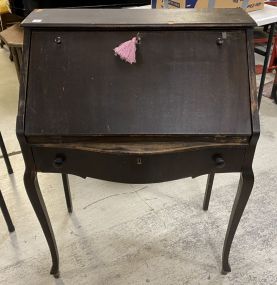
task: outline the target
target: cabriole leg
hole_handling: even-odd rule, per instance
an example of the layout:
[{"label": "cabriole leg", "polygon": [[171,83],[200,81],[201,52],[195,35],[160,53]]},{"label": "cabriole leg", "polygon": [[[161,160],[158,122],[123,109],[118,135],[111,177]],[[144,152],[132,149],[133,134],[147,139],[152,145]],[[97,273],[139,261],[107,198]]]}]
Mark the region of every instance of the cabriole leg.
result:
[{"label": "cabriole leg", "polygon": [[247,169],[249,170],[244,170],[241,174],[238,188],[237,192],[233,206],[226,234],[223,250],[222,261],[222,274],[226,274],[231,271],[229,263],[229,255],[232,243],[235,233],[247,203],[253,187],[254,181],[254,175],[252,169]]},{"label": "cabriole leg", "polygon": [[41,226],[44,233],[50,249],[52,260],[52,267],[50,272],[55,278],[59,278],[59,259],[58,252],[54,235],[50,221],[47,211],[39,186],[37,179],[37,173],[34,171],[25,170],[24,179],[25,186],[27,193]]}]

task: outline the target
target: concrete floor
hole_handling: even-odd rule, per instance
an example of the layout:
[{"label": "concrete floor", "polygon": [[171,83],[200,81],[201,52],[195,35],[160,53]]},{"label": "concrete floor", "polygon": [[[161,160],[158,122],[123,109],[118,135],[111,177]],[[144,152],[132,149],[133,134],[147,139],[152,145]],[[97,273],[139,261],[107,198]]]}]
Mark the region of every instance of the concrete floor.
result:
[{"label": "concrete floor", "polygon": [[201,208],[205,188],[206,176],[195,179],[186,179],[166,183],[147,185],[130,185],[106,182],[93,179],[86,179],[70,176],[74,207],[74,212],[71,216],[67,213],[60,175],[52,174],[40,174],[39,180],[53,226],[60,254],[61,278],[57,280],[49,275],[50,265],[50,255],[44,236],[25,192],[22,180],[24,165],[15,134],[15,123],[18,95],[18,84],[13,64],[9,61],[7,51],[0,49],[0,128],[5,139],[15,173],[9,176],[6,172],[3,158],[0,159],[0,185],[16,228],[16,233],[9,234],[1,214],[0,217],[0,284],[49,285],[74,284],[119,285],[132,284],[163,284],[167,285],[190,284],[256,284],[277,285],[277,279],[277,113],[277,106],[270,99],[264,98],[261,110],[261,123],[262,133],[258,146],[254,163],[256,179],[254,190],[236,235],[230,257],[232,272],[225,277],[220,274],[221,253],[228,220],[239,178],[238,174],[224,174],[216,176],[209,212],[204,212]]}]

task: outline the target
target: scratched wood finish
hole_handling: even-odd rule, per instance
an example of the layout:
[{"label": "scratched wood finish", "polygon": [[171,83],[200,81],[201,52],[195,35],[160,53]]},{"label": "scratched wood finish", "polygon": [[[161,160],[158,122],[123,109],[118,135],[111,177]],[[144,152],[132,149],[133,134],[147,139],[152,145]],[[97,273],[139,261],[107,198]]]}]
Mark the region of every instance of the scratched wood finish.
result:
[{"label": "scratched wood finish", "polygon": [[[79,30],[83,28],[98,29],[105,29],[109,28],[114,30],[127,29],[129,30],[135,27],[139,27],[145,29],[162,28],[175,29],[193,27],[193,29],[218,27],[223,28],[225,27],[238,28],[255,26],[256,24],[252,18],[242,9],[214,9],[210,10],[170,9],[131,9],[127,12],[122,9],[115,11],[111,9],[83,10],[77,9],[71,10],[57,9],[53,10],[45,9],[35,11],[24,20],[23,26],[37,28],[41,27],[46,28],[50,27],[61,28],[76,28]],[[39,18],[40,22],[36,21]]]},{"label": "scratched wood finish", "polygon": [[[149,31],[140,33],[142,40],[137,52],[137,63],[131,65],[114,56],[113,48],[136,35],[140,30],[115,32],[88,31],[68,32],[56,30],[57,31],[34,31],[32,37],[32,53],[30,59],[26,121],[25,131],[27,135],[135,135],[159,135],[222,134],[251,135],[251,119],[249,111],[249,98],[243,95],[249,92],[246,51],[246,36],[244,31],[223,30],[211,31]],[[221,37],[224,31],[227,37],[222,46],[217,44],[217,39]],[[61,38],[61,44],[54,43],[56,36]],[[235,57],[227,56],[238,50]],[[217,72],[212,72],[215,67]]]},{"label": "scratched wood finish", "polygon": [[65,149],[69,149],[82,150],[101,153],[115,153],[138,154],[157,154],[178,152],[183,151],[196,150],[208,148],[212,148],[216,149],[222,147],[227,146],[231,148],[238,148],[236,147],[244,148],[249,144],[245,143],[232,143],[194,142],[187,143],[183,142],[146,142],[140,141],[142,142],[108,143],[109,142],[103,143],[99,142],[97,143],[93,142],[89,143],[70,143],[48,144],[36,144],[35,146],[50,148],[54,148],[61,147]]},{"label": "scratched wood finish", "polygon": [[175,142],[190,143],[208,142],[211,143],[227,143],[242,144],[249,143],[250,137],[246,135],[242,136],[236,136],[227,134],[225,135],[211,135],[207,136],[199,135],[190,135],[186,136],[182,135],[171,135],[155,136],[151,135],[143,136],[139,135],[119,136],[114,135],[108,136],[58,136],[60,135],[52,136],[39,135],[33,136],[28,136],[27,139],[28,143],[33,144],[54,143],[52,144],[70,143],[78,145],[84,143],[107,143],[142,142],[152,142],[161,143],[170,142],[177,143]]}]

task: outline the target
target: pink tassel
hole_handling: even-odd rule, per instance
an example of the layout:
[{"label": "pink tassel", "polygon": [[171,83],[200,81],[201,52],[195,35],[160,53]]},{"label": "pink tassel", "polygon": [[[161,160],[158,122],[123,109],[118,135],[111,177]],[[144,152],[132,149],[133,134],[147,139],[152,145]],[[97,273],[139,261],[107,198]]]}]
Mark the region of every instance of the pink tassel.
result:
[{"label": "pink tassel", "polygon": [[134,63],[136,63],[136,44],[138,44],[139,38],[137,37],[133,37],[132,39],[121,44],[117,47],[114,49],[115,55],[121,56],[120,57],[121,59],[131,64]]}]

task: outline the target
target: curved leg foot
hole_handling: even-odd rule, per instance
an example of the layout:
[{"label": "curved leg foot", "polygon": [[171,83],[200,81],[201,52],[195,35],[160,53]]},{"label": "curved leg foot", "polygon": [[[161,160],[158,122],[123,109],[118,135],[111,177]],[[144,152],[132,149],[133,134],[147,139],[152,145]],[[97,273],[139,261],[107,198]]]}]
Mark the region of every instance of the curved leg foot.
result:
[{"label": "curved leg foot", "polygon": [[7,225],[9,232],[14,232],[15,230],[14,226],[9,213],[4,199],[2,195],[2,193],[0,190],[0,207],[2,211],[3,215]]},{"label": "curved leg foot", "polygon": [[56,279],[60,277],[60,275],[59,268],[54,266],[54,264],[51,269],[50,274],[54,276]]},{"label": "curved leg foot", "polygon": [[12,174],[13,172],[13,171],[8,155],[3,139],[2,134],[1,136],[1,131],[0,134],[0,146],[3,156],[7,169],[9,174]]},{"label": "curved leg foot", "polygon": [[214,173],[210,174],[208,176],[206,187],[205,195],[203,205],[203,210],[206,211],[208,210],[210,198],[213,184],[214,178]]},{"label": "curved leg foot", "polygon": [[63,182],[64,190],[67,206],[68,212],[71,213],[72,213],[73,210],[72,201],[71,195],[69,182],[68,175],[66,174],[62,174],[62,178]]},{"label": "curved leg foot", "polygon": [[225,268],[222,267],[221,274],[223,275],[227,275],[230,271],[231,273],[231,268],[228,262],[225,266]]},{"label": "curved leg foot", "polygon": [[231,247],[235,233],[247,203],[253,187],[254,183],[254,175],[252,169],[242,171],[237,192],[232,210],[226,235],[223,249],[222,262],[222,274],[226,274],[232,270],[229,264],[229,256]]},{"label": "curved leg foot", "polygon": [[51,253],[52,261],[52,265],[51,274],[57,275],[59,271],[59,259],[58,252],[54,235],[50,221],[44,201],[38,184],[37,177],[37,173],[33,171],[26,170],[24,176],[24,180],[25,186],[28,196],[40,223],[48,244]]}]

